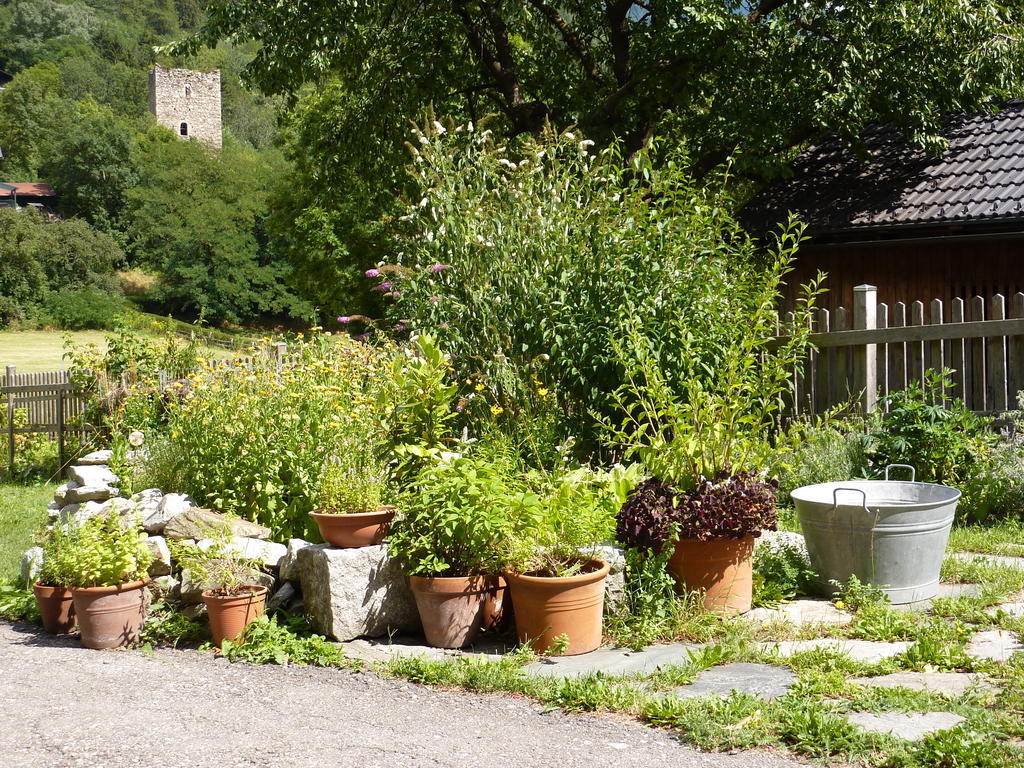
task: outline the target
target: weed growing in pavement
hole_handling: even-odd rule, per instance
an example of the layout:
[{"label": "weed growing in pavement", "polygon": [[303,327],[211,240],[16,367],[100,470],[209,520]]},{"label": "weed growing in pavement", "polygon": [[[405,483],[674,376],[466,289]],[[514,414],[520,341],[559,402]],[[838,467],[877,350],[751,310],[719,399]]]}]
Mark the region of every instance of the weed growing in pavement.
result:
[{"label": "weed growing in pavement", "polygon": [[25,620],[38,622],[40,620],[38,605],[32,591],[23,589],[18,585],[11,583],[0,583],[0,619],[11,621]]},{"label": "weed growing in pavement", "polygon": [[964,560],[948,556],[943,563],[941,571],[941,581],[949,583],[980,583],[985,585],[986,593],[995,603],[1024,590],[1024,570],[1001,564],[984,558],[972,560]]},{"label": "weed growing in pavement", "polygon": [[181,643],[195,643],[210,637],[205,623],[189,620],[173,607],[161,600],[150,605],[140,639],[143,644],[152,645],[162,644],[176,647]]},{"label": "weed growing in pavement", "polygon": [[916,642],[912,645],[899,657],[906,668],[921,671],[972,669],[975,661],[966,653],[965,647],[971,635],[971,629],[959,622],[950,623],[940,618],[931,618],[921,623],[916,630]]},{"label": "weed growing in pavement", "polygon": [[309,633],[309,627],[302,618],[287,618],[280,624],[278,614],[271,617],[263,616],[250,623],[238,641],[223,640],[220,653],[231,661],[242,661],[257,664],[275,663],[281,665],[294,664],[327,667],[340,667],[361,668],[361,662],[348,659],[339,645],[328,641],[321,636]]}]

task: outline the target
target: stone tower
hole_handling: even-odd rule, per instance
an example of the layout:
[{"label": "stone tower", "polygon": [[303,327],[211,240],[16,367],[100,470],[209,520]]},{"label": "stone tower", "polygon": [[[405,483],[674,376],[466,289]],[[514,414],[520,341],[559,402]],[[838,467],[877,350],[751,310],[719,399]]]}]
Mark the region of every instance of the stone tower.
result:
[{"label": "stone tower", "polygon": [[220,71],[202,72],[184,69],[167,69],[155,64],[149,75],[149,107],[159,124],[166,126],[183,139],[200,141],[217,148],[222,146]]}]

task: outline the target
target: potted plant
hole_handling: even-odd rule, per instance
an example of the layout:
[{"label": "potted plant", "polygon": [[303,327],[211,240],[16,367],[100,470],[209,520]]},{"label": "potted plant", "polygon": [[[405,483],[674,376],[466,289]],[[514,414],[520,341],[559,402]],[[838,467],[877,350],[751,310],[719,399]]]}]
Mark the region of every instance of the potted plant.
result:
[{"label": "potted plant", "polygon": [[531,525],[520,527],[509,548],[506,569],[518,636],[521,642],[529,642],[537,653],[558,652],[568,656],[586,653],[599,648],[602,639],[605,580],[611,568],[600,556],[599,546],[613,537],[616,511],[620,502],[614,488],[615,480],[610,474],[601,478],[587,467],[552,477],[535,474],[531,479],[541,497],[540,514],[533,519]]},{"label": "potted plant", "polygon": [[384,462],[377,460],[369,446],[352,446],[345,456],[336,457],[325,463],[321,473],[316,498],[317,509],[310,512],[324,540],[335,547],[346,548],[362,547],[380,544],[387,534],[395,513],[395,507],[382,503],[389,491],[388,468]]},{"label": "potted plant", "polygon": [[706,608],[731,615],[749,610],[752,603],[752,555],[754,538],[776,526],[774,487],[763,471],[784,438],[776,430],[780,404],[789,388],[794,369],[809,348],[810,313],[819,290],[817,281],[808,285],[797,313],[780,330],[775,309],[780,283],[791,261],[795,243],[783,243],[771,264],[728,317],[716,318],[717,343],[678,328],[681,347],[670,362],[654,353],[656,346],[634,319],[626,323],[623,336],[613,344],[627,381],[614,395],[623,417],[621,421],[603,420],[609,446],[641,461],[651,479],[640,485],[620,510],[618,533],[623,544],[641,550],[659,550],[674,538],[668,565],[680,591],[702,590]]},{"label": "potted plant", "polygon": [[260,577],[259,561],[240,557],[231,550],[230,541],[222,534],[203,546],[192,544],[181,544],[174,547],[175,559],[183,571],[188,571],[190,578],[207,588],[201,594],[207,609],[213,645],[219,649],[224,639],[236,640],[249,624],[264,613],[268,591],[268,587],[253,583]]},{"label": "potted plant", "polygon": [[402,498],[402,514],[395,520],[389,539],[389,550],[408,575],[428,644],[436,647],[457,648],[471,644],[481,629],[491,624],[500,613],[503,588],[498,576],[501,548],[524,518],[538,511],[539,498],[514,480],[502,463],[479,452],[429,464],[418,473],[412,487]]},{"label": "potted plant", "polygon": [[33,590],[40,612],[41,620],[45,631],[51,634],[66,634],[71,632],[77,624],[71,591],[66,587],[65,562],[66,542],[70,534],[67,527],[60,525],[44,530],[39,539],[43,550],[42,563],[33,586]]},{"label": "potted plant", "polygon": [[70,587],[80,632],[80,642],[84,647],[98,649],[121,647],[137,641],[145,618],[147,570],[154,557],[144,542],[145,537],[133,519],[121,517],[113,511],[92,518],[78,525],[67,525],[66,534],[60,541],[61,578]]}]

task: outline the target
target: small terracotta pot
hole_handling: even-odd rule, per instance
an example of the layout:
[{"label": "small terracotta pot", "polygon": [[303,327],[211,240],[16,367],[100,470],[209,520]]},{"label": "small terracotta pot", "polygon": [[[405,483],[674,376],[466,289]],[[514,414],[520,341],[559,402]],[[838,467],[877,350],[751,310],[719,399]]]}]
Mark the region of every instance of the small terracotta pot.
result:
[{"label": "small terracotta pot", "polygon": [[508,590],[508,583],[505,577],[501,575],[497,575],[488,590],[484,608],[484,615],[482,629],[487,630],[500,630],[507,626],[513,615],[512,603]]},{"label": "small terracotta pot", "polygon": [[224,639],[236,640],[250,623],[264,613],[268,589],[264,586],[249,586],[241,588],[238,593],[223,595],[214,594],[213,591],[203,591],[202,597],[207,607],[213,645],[219,648]]},{"label": "small terracotta pot", "polygon": [[707,610],[726,615],[736,615],[750,610],[752,603],[752,560],[754,537],[749,535],[741,539],[715,539],[707,541],[692,539],[679,539],[668,564],[669,571],[675,579],[678,592],[699,591],[704,593],[704,605]]},{"label": "small terracotta pot", "polygon": [[148,580],[143,580],[109,587],[72,588],[71,591],[80,632],[80,642],[84,647],[98,649],[122,647],[138,641],[145,616],[147,603],[145,586]]},{"label": "small terracotta pot", "polygon": [[428,644],[439,648],[461,648],[472,643],[483,627],[486,615],[486,608],[496,586],[496,578],[492,576],[450,577],[432,577],[410,576],[409,580]]},{"label": "small terracotta pot", "polygon": [[35,581],[33,589],[40,611],[42,623],[45,631],[51,634],[66,634],[72,632],[76,624],[76,620],[72,595],[70,590],[64,587],[48,586]]},{"label": "small terracotta pot", "polygon": [[536,652],[545,653],[561,634],[570,639],[563,655],[576,655],[593,651],[601,645],[605,582],[609,569],[609,563],[595,558],[586,563],[583,574],[557,578],[506,573],[515,613],[516,628],[520,642],[530,642]]},{"label": "small terracotta pot", "polygon": [[395,506],[382,506],[376,512],[360,513],[327,513],[315,511],[308,513],[315,521],[324,540],[335,547],[344,548],[355,548],[380,544],[386,536],[395,513]]}]

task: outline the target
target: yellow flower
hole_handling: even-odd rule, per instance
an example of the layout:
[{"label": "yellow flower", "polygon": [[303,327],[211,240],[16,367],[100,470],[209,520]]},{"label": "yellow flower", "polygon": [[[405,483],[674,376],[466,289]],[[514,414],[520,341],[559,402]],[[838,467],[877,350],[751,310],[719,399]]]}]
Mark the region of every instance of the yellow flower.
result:
[{"label": "yellow flower", "polygon": [[479,392],[484,390],[485,388],[483,384],[479,383],[475,386],[475,390]]},{"label": "yellow flower", "polygon": [[541,388],[537,390],[537,394],[541,397],[545,397],[549,394],[549,390],[547,388],[541,387]]},{"label": "yellow flower", "polygon": [[491,415],[499,415],[503,412],[503,408],[499,406],[495,405],[490,408]]}]

